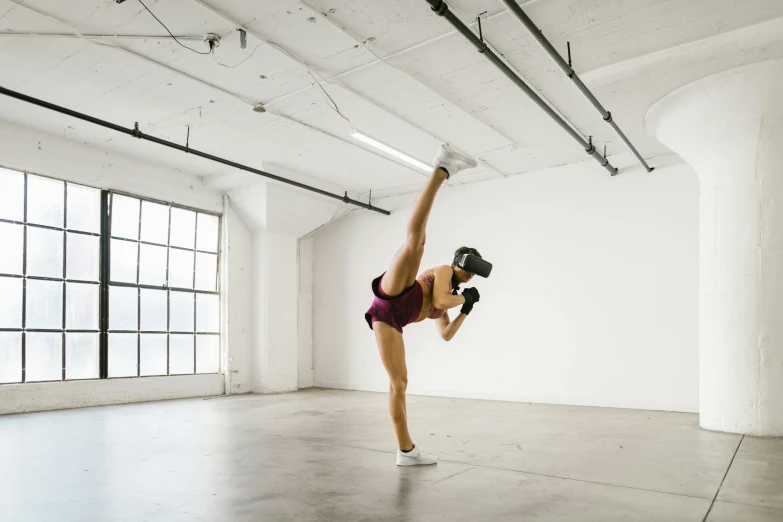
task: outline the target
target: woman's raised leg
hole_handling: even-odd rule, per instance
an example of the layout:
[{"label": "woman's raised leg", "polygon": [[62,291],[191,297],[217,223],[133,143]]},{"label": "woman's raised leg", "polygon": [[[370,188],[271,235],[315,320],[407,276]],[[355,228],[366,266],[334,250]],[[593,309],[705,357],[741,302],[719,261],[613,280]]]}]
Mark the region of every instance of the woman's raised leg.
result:
[{"label": "woman's raised leg", "polygon": [[386,295],[394,296],[399,295],[413,284],[418,273],[426,238],[426,227],[436,194],[443,183],[448,177],[464,169],[475,167],[477,163],[473,159],[454,150],[445,144],[439,151],[434,160],[435,167],[426,184],[419,194],[413,205],[411,216],[409,220],[406,239],[403,245],[395,255],[389,268],[381,281],[381,288]]},{"label": "woman's raised leg", "polygon": [[426,227],[429,215],[436,195],[443,182],[448,178],[448,174],[443,169],[437,168],[433,172],[414,203],[408,225],[406,239],[402,247],[398,250],[381,282],[381,288],[387,295],[394,296],[399,295],[413,284],[417,275],[423,254],[426,237]]}]

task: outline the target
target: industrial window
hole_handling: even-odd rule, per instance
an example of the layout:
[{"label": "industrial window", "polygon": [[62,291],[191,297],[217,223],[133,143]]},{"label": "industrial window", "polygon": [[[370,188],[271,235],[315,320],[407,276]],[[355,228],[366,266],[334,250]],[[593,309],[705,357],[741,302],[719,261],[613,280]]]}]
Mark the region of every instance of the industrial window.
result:
[{"label": "industrial window", "polygon": [[220,367],[218,270],[220,217],[168,204],[5,169],[0,170],[0,384],[102,378],[217,373]]}]

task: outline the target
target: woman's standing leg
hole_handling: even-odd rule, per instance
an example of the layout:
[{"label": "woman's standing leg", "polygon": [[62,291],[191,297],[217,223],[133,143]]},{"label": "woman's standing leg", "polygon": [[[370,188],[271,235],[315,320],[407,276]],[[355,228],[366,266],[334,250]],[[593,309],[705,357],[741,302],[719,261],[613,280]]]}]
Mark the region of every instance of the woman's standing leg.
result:
[{"label": "woman's standing leg", "polygon": [[382,361],[389,377],[390,382],[389,409],[400,449],[408,451],[414,446],[408,430],[406,404],[407,372],[405,357],[405,348],[402,334],[387,324],[380,322],[375,322],[373,326]]}]

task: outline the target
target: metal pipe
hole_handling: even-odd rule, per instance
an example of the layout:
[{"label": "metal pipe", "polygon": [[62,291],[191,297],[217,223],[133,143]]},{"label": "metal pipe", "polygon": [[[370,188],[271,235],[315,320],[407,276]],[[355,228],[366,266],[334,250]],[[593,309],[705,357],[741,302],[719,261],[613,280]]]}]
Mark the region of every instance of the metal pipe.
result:
[{"label": "metal pipe", "polygon": [[598,111],[602,117],[614,130],[649,173],[653,170],[642,157],[638,151],[614,121],[610,112],[606,110],[587,87],[583,83],[569,63],[565,61],[555,48],[551,44],[532,20],[514,0],[503,0],[510,11],[516,16],[563,71],[573,82],[582,93]]},{"label": "metal pipe", "polygon": [[437,14],[445,18],[467,39],[489,60],[493,63],[516,85],[526,94],[564,130],[585,149],[585,151],[589,154],[613,175],[617,175],[617,169],[610,164],[608,160],[600,154],[592,143],[584,140],[574,129],[547,104],[512,70],[506,65],[502,59],[493,52],[483,40],[478,38],[449,8],[444,0],[426,0]]},{"label": "metal pipe", "polygon": [[207,159],[219,163],[262,176],[286,184],[290,185],[369,210],[390,216],[389,211],[349,198],[346,194],[342,196],[260,170],[216,156],[185,146],[142,133],[137,126],[133,129],[123,127],[112,123],[35,98],[20,93],[0,86],[0,94],[82,120],[125,134]]},{"label": "metal pipe", "polygon": [[[114,34],[85,34],[79,35],[71,33],[28,33],[0,32],[0,38],[37,38],[56,39],[99,38],[103,39],[107,38],[124,39],[161,40],[171,40],[172,37],[168,35],[158,35]],[[205,41],[203,36],[175,36],[179,40]]]}]

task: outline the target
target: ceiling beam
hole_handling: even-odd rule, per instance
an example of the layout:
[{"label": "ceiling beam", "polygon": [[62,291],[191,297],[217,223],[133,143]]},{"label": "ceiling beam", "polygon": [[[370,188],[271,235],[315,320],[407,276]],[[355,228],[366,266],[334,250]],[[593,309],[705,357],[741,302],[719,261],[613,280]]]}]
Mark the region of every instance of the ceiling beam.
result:
[{"label": "ceiling beam", "polygon": [[[305,1],[300,0],[299,3],[342,33],[364,49],[374,57],[375,61],[370,63],[381,63],[398,71],[445,102],[455,109],[463,113],[481,125],[487,127],[509,142],[510,145],[519,146],[514,140],[478,117],[458,105],[448,97],[426,84],[413,74],[407,71],[407,70],[388,61],[389,57],[382,57],[377,54],[363,41],[346,28],[339,25],[333,20]],[[326,81],[334,80],[341,75],[337,75],[327,79]],[[354,69],[349,72],[353,72],[359,69]]]},{"label": "ceiling beam", "polygon": [[[13,0],[7,0],[11,3],[30,12],[62,26],[76,34],[78,38],[95,45],[120,51],[195,82],[220,92],[252,107],[256,107],[263,104],[238,94],[159,62],[118,45],[108,44],[86,36],[75,27],[55,17],[37,10]],[[399,167],[406,168],[421,175],[419,170],[365,147],[356,142],[333,134],[290,117],[281,113],[268,110],[265,112],[303,127],[311,131],[341,142],[355,148],[378,157]]]},{"label": "ceiling beam", "polygon": [[13,98],[106,128],[143,140],[199,157],[285,184],[291,185],[303,190],[315,193],[326,197],[369,210],[386,215],[390,215],[389,211],[371,205],[349,197],[346,190],[343,195],[330,192],[314,186],[235,162],[231,160],[166,140],[141,132],[137,122],[133,129],[123,127],[107,121],[26,95],[0,86],[0,94]]},{"label": "ceiling beam", "polygon": [[[288,58],[304,69],[320,84],[328,81],[317,72],[304,59],[300,58],[284,47],[268,39],[253,29],[241,24],[227,14],[203,0],[191,0],[212,13],[257,39]],[[389,109],[381,106],[374,101],[362,95],[350,87],[343,84],[339,84],[340,87],[348,92],[352,95],[371,105],[382,112],[403,122],[421,132],[428,135],[436,140],[445,143],[449,140],[434,135]],[[286,94],[266,102],[263,107],[267,108],[274,103],[288,97],[291,93]],[[295,90],[295,92],[302,92],[315,86],[309,86],[304,88]]]}]

